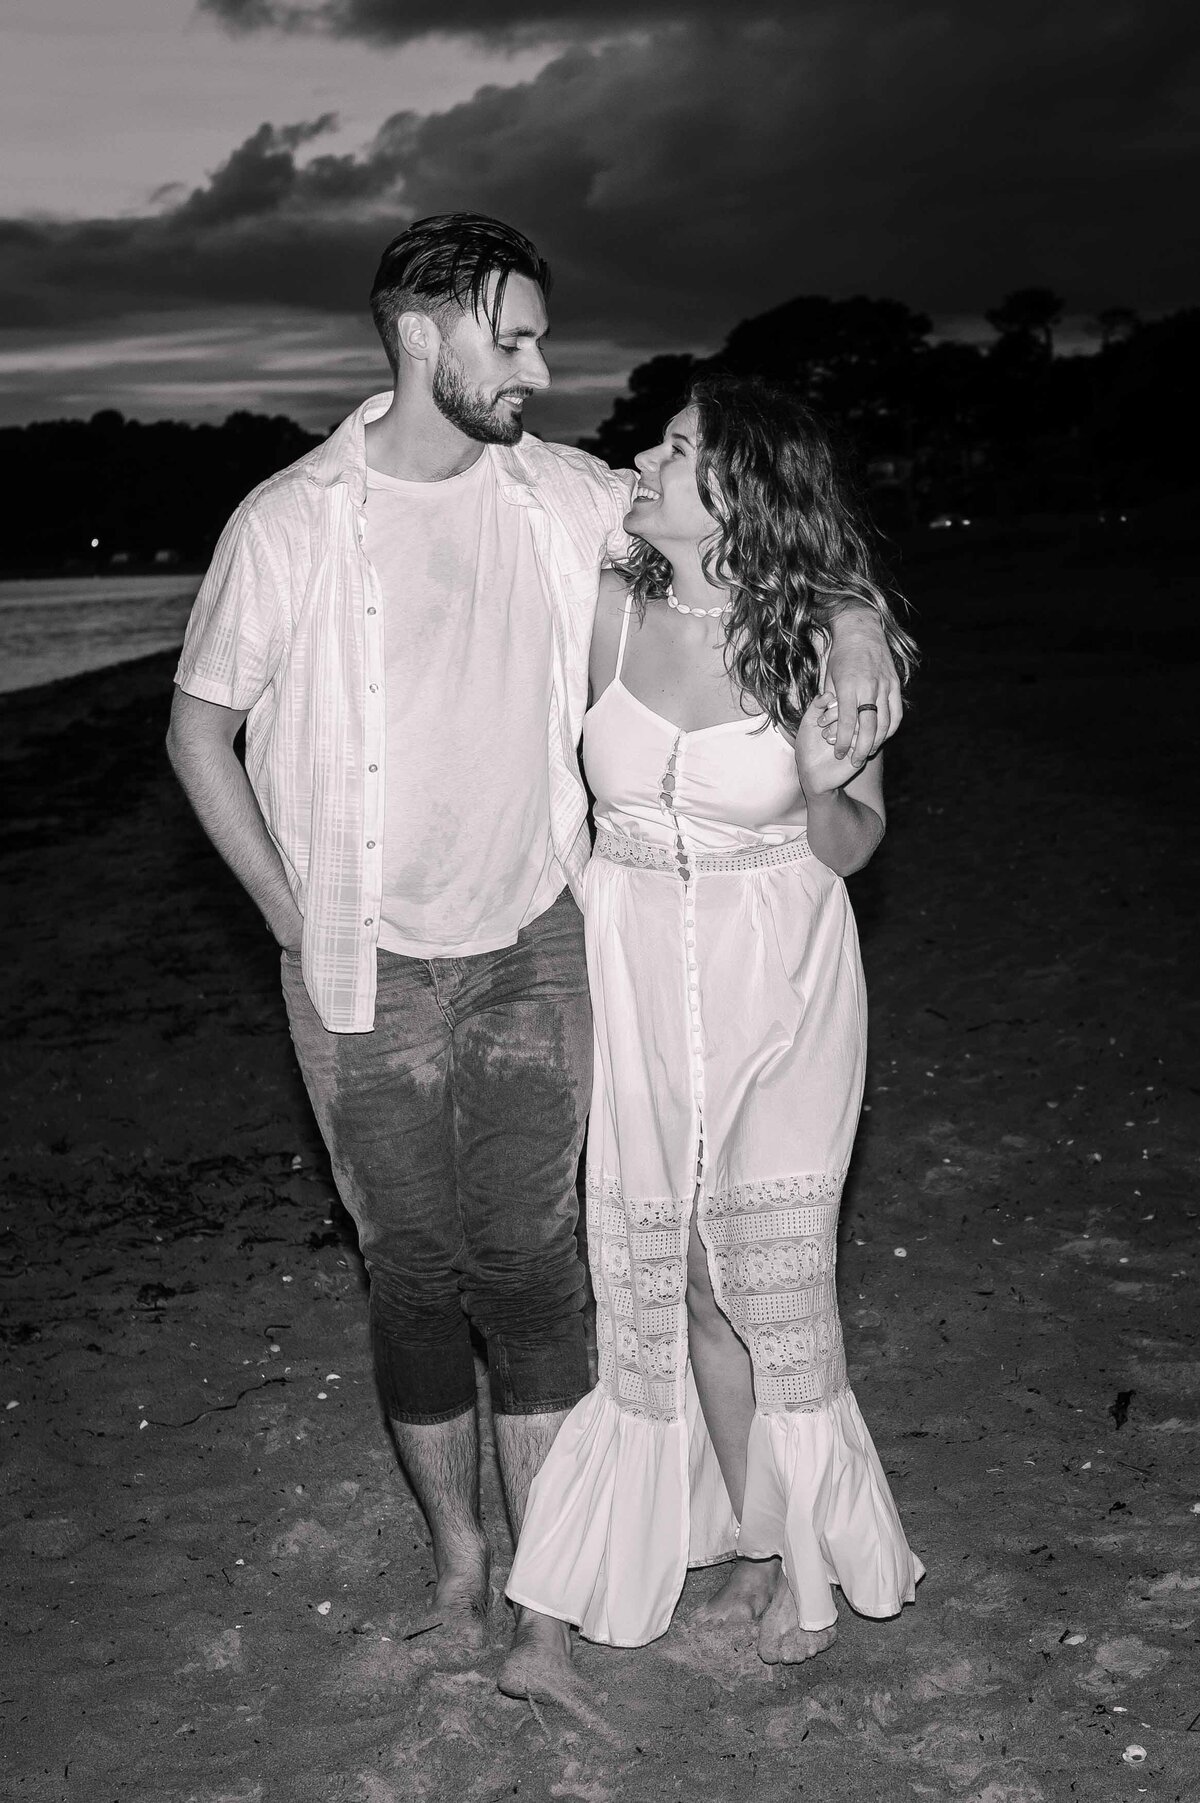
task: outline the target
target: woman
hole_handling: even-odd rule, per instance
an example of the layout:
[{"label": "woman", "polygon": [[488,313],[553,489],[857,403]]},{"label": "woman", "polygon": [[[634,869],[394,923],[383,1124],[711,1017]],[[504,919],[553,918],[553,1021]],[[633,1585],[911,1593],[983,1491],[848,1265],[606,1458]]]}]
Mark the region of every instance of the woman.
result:
[{"label": "woman", "polygon": [[583,761],[596,801],[597,843],[586,881],[585,916],[597,1055],[588,1149],[588,1244],[598,1308],[599,1385],[569,1415],[533,1488],[507,1593],[519,1607],[518,1639],[501,1679],[503,1689],[554,1691],[551,1666],[565,1673],[571,1622],[590,1640],[638,1646],[666,1631],[689,1567],[736,1558],[727,1580],[701,1613],[709,1622],[757,1621],[759,1654],[769,1663],[807,1659],[834,1638],[833,1582],[861,1614],[888,1617],[913,1597],[922,1569],[908,1548],[880,1465],[848,1384],[834,1289],[836,1219],[862,1098],[866,1008],[855,927],[842,878],[866,864],[885,831],[881,768],[834,757],[834,698],[823,691],[825,623],[846,602],[878,609],[898,668],[908,675],[915,650],[888,607],[819,428],[794,397],[742,381],[701,383],[658,447],[637,457],[640,479],[626,523],[637,544],[627,569],[605,575],[593,647]]}]

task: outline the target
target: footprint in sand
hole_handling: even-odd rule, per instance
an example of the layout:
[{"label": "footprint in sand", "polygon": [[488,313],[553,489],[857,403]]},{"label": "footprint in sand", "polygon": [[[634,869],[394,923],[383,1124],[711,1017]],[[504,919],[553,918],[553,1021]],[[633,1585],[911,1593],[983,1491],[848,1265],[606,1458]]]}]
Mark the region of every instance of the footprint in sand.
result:
[{"label": "footprint in sand", "polygon": [[[377,1773],[365,1770],[357,1775],[358,1790],[356,1803],[408,1803],[398,1792]],[[415,1795],[409,1788],[409,1797]]]},{"label": "footprint in sand", "polygon": [[269,1551],[273,1559],[293,1558],[300,1555],[319,1556],[335,1551],[335,1538],[320,1522],[313,1519],[302,1519],[293,1524],[291,1528],[272,1542]]},{"label": "footprint in sand", "polygon": [[970,1803],[1045,1803],[1044,1793],[1035,1779],[1024,1773],[1014,1777],[1009,1770],[1003,1778],[988,1778],[987,1765],[1012,1764],[1007,1754],[1001,1752],[1010,1731],[1004,1715],[987,1716],[980,1714],[970,1727],[957,1727],[946,1721],[932,1720],[916,1735],[889,1744],[888,1751],[928,1777],[935,1773],[947,1780],[957,1794],[969,1792]]},{"label": "footprint in sand", "polygon": [[1172,1656],[1167,1649],[1149,1645],[1136,1636],[1128,1636],[1103,1642],[1097,1649],[1094,1664],[1081,1681],[1093,1690],[1110,1690],[1115,1679],[1127,1678],[1134,1679],[1145,1677],[1169,1661]]},{"label": "footprint in sand", "polygon": [[997,1682],[986,1682],[967,1657],[961,1656],[950,1664],[939,1669],[920,1673],[908,1687],[910,1696],[917,1702],[926,1703],[950,1696],[983,1696],[1000,1688]]},{"label": "footprint in sand", "polygon": [[76,1517],[64,1514],[31,1519],[14,1524],[12,1536],[17,1546],[41,1560],[57,1560],[75,1553],[96,1537],[92,1531],[86,1530]]},{"label": "footprint in sand", "polygon": [[[1171,1571],[1148,1585],[1147,1592],[1153,1599],[1173,1599],[1177,1594],[1200,1591],[1200,1575],[1185,1574],[1180,1571]],[[1130,1587],[1140,1595],[1143,1587],[1139,1580]]]},{"label": "footprint in sand", "polygon": [[947,1606],[981,1618],[986,1618],[1011,1608],[1013,1585],[1002,1573],[991,1571],[972,1584],[968,1593],[964,1596],[953,1595],[947,1598]]},{"label": "footprint in sand", "polygon": [[214,1636],[200,1634],[191,1639],[194,1656],[175,1668],[175,1676],[189,1676],[203,1671],[211,1673],[226,1671],[236,1673],[244,1670],[242,1637],[237,1628],[230,1628]]},{"label": "footprint in sand", "polygon": [[205,1669],[211,1672],[243,1669],[243,1653],[241,1633],[234,1627],[220,1633],[201,1649]]}]

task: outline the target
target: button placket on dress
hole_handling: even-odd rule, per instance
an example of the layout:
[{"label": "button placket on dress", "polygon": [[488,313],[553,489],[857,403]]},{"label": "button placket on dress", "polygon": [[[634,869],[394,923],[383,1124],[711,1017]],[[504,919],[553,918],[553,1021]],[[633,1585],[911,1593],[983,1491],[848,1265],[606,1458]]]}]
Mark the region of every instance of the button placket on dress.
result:
[{"label": "button placket on dress", "polygon": [[[676,805],[677,792],[687,748],[687,735],[681,730],[677,732],[660,783],[659,800],[674,835],[674,859],[683,890],[683,954],[688,1013],[691,1086],[697,1127],[693,1195],[698,1188],[702,1199],[706,1158],[703,1029],[697,949],[696,906],[696,859],[687,841]],[[681,1250],[686,1265],[687,1250],[686,1237],[690,1230],[691,1216],[689,1207]],[[683,1359],[678,1377],[681,1404],[686,1371]]]}]

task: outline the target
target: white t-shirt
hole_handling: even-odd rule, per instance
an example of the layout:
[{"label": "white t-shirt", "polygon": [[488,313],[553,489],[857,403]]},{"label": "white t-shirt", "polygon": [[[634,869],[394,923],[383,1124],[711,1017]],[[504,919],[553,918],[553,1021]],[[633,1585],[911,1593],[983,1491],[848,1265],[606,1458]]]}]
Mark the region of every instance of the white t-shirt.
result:
[{"label": "white t-shirt", "polygon": [[469,470],[441,482],[415,482],[367,471],[366,547],[382,589],[387,708],[380,947],[421,958],[463,956],[513,945],[519,929],[549,908],[566,882],[551,841],[548,740],[552,695],[552,620],[536,557],[527,512],[499,495],[491,459],[483,454]]}]

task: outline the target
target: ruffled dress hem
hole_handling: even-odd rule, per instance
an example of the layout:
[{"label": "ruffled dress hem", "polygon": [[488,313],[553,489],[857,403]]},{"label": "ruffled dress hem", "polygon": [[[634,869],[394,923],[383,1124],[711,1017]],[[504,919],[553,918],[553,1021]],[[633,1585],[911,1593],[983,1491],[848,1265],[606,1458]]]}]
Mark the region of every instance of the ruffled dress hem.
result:
[{"label": "ruffled dress hem", "polygon": [[738,1551],[748,1559],[781,1556],[803,1630],[816,1631],[833,1625],[838,1615],[831,1588],[836,1584],[855,1613],[875,1620],[892,1617],[913,1600],[925,1568],[910,1550],[875,1448],[852,1391],[848,1387],[816,1409],[755,1414],[748,1443],[746,1497]]},{"label": "ruffled dress hem", "polygon": [[749,1438],[745,1508],[739,1532],[689,1371],[684,1418],[664,1422],[626,1411],[599,1385],[569,1414],[533,1487],[506,1594],[513,1602],[572,1623],[587,1640],[628,1648],[644,1645],[667,1632],[689,1568],[724,1563],[739,1553],[755,1559],[781,1555],[803,1629],[816,1631],[838,1618],[831,1587],[836,1584],[856,1613],[878,1619],[894,1615],[913,1598],[924,1569],[908,1548],[877,1454],[849,1388],[813,1410],[755,1415]]}]

